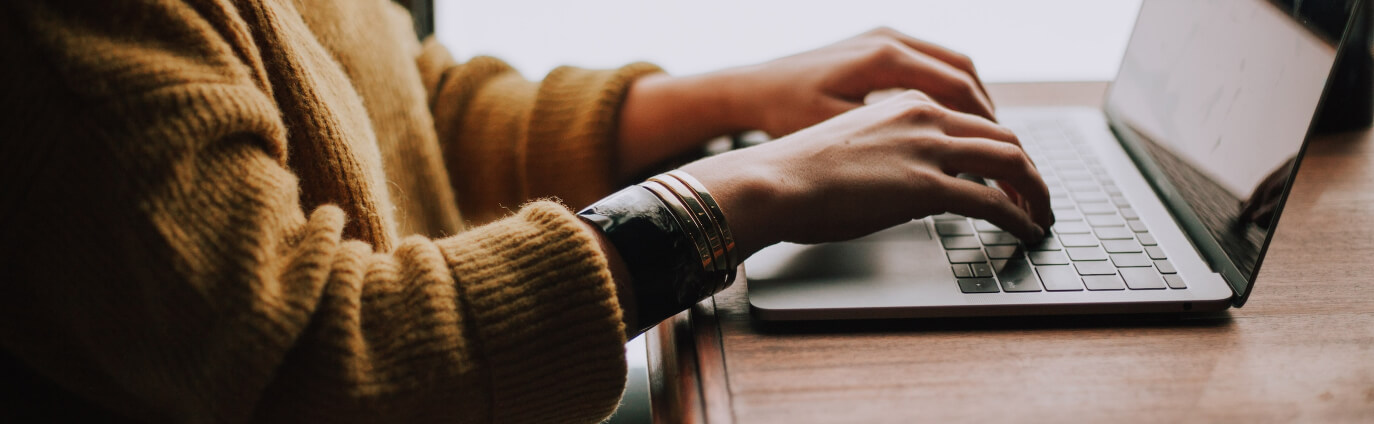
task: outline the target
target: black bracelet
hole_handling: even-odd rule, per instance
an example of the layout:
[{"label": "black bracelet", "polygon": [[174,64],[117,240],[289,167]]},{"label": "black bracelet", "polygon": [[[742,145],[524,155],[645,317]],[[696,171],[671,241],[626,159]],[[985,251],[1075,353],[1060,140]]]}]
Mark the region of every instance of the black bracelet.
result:
[{"label": "black bracelet", "polygon": [[599,227],[623,259],[632,280],[634,296],[638,312],[636,317],[640,332],[684,310],[728,285],[734,276],[734,268],[727,271],[704,269],[695,241],[686,234],[686,225],[695,225],[682,222],[660,198],[644,187],[636,185],[617,192],[580,211],[577,215]]}]

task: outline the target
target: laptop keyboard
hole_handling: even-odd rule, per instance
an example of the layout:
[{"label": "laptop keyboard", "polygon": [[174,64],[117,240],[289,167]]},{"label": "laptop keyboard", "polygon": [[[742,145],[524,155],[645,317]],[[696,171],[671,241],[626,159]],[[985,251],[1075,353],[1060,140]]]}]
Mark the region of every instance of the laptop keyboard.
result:
[{"label": "laptop keyboard", "polygon": [[1082,138],[1056,121],[1044,121],[1013,128],[1049,187],[1056,223],[1043,241],[1029,246],[989,222],[948,214],[933,217],[935,227],[960,290],[966,293],[1007,293],[1051,291],[1160,290],[1187,289],[1186,285],[1152,235]]}]

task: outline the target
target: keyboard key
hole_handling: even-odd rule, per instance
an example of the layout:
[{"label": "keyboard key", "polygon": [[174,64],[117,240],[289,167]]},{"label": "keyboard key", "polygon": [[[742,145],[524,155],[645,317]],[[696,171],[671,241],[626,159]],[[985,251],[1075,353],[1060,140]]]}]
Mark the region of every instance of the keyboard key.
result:
[{"label": "keyboard key", "polygon": [[1069,258],[1075,261],[1104,261],[1108,259],[1108,254],[1102,250],[1104,249],[1097,247],[1074,247],[1065,249]]},{"label": "keyboard key", "polygon": [[1090,232],[1090,228],[1083,222],[1069,221],[1071,222],[1057,222],[1051,227],[1053,231],[1059,234],[1081,234]]},{"label": "keyboard key", "polygon": [[991,278],[970,278],[968,279],[958,279],[957,281],[961,291],[964,293],[996,293],[1000,292],[996,280]]},{"label": "keyboard key", "polygon": [[1113,214],[1117,211],[1115,206],[1107,203],[1086,203],[1079,205],[1080,210],[1085,214],[1089,215],[1098,214]]},{"label": "keyboard key", "polygon": [[972,278],[973,274],[969,266],[965,264],[953,264],[951,267],[954,274],[956,278]]},{"label": "keyboard key", "polygon": [[1056,149],[1047,155],[1051,158],[1058,161],[1067,161],[1075,163],[1078,162],[1078,156],[1073,150],[1063,149]]},{"label": "keyboard key", "polygon": [[1053,212],[1057,214],[1066,211],[1076,211],[1076,206],[1071,203],[1059,203],[1051,201],[1051,207]]},{"label": "keyboard key", "polygon": [[1090,234],[1063,234],[1059,236],[1059,240],[1064,247],[1085,247],[1098,246],[1098,242],[1097,238]]},{"label": "keyboard key", "polygon": [[1125,285],[1121,277],[1114,275],[1095,275],[1081,277],[1088,290],[1125,290]]},{"label": "keyboard key", "polygon": [[969,264],[972,271],[973,276],[980,278],[993,277],[994,274],[993,269],[989,263],[984,262],[980,263]]},{"label": "keyboard key", "polygon": [[950,236],[946,237],[941,237],[941,241],[944,248],[952,250],[957,249],[977,249],[981,248],[978,238],[974,236]]},{"label": "keyboard key", "polygon": [[1067,183],[1071,181],[1091,181],[1094,179],[1091,173],[1090,173],[1085,169],[1072,169],[1069,167],[1061,167],[1059,174],[1060,177]]},{"label": "keyboard key", "polygon": [[1157,260],[1153,263],[1160,273],[1168,274],[1172,274],[1177,273],[1177,271],[1170,261],[1166,260]]},{"label": "keyboard key", "polygon": [[1053,236],[1047,236],[1037,243],[1033,245],[1028,246],[1028,251],[1054,251],[1063,249],[1061,243]]},{"label": "keyboard key", "polygon": [[1082,280],[1072,266],[1062,265],[1055,265],[1053,266],[1037,266],[1036,269],[1042,283],[1046,291],[1079,291],[1083,290]]},{"label": "keyboard key", "polygon": [[1121,215],[1125,218],[1130,219],[1138,219],[1139,217],[1138,213],[1132,208],[1126,207],[1119,210]]},{"label": "keyboard key", "polygon": [[1142,251],[1142,246],[1134,240],[1103,240],[1102,244],[1105,250],[1109,253],[1136,253]]},{"label": "keyboard key", "polygon": [[1116,267],[1107,261],[1086,261],[1082,262],[1074,262],[1073,264],[1080,275],[1112,275],[1116,273]]},{"label": "keyboard key", "polygon": [[1133,290],[1152,289],[1162,289],[1166,287],[1161,275],[1151,268],[1124,268],[1120,270],[1122,277],[1129,288]]},{"label": "keyboard key", "polygon": [[1167,274],[1163,276],[1166,283],[1170,288],[1175,289],[1186,289],[1187,287],[1182,278],[1182,277],[1176,274]]},{"label": "keyboard key", "polygon": [[951,250],[946,252],[950,263],[974,263],[987,261],[987,258],[982,250]]},{"label": "keyboard key", "polygon": [[1102,215],[1088,215],[1087,220],[1088,224],[1094,227],[1122,226],[1125,225],[1125,221],[1121,217],[1114,215],[1100,214]]},{"label": "keyboard key", "polygon": [[967,221],[937,221],[935,224],[937,232],[941,236],[964,235],[975,235],[973,229]]},{"label": "keyboard key", "polygon": [[1054,211],[1054,215],[1057,222],[1070,221],[1078,221],[1083,220],[1083,215],[1076,210],[1057,210],[1059,211]]},{"label": "keyboard key", "polygon": [[974,220],[974,229],[979,232],[999,232],[1003,231],[1003,230],[989,222],[982,220]]},{"label": "keyboard key", "polygon": [[1096,229],[1095,232],[1098,238],[1103,240],[1122,239],[1133,239],[1133,233],[1129,230],[1123,227],[1102,227]]},{"label": "keyboard key", "polygon": [[1135,267],[1148,267],[1152,265],[1152,261],[1145,255],[1138,253],[1122,253],[1118,254],[1111,254],[1111,260],[1118,268]]},{"label": "keyboard key", "polygon": [[1086,166],[1079,159],[1076,155],[1069,154],[1061,151],[1051,155],[1051,159],[1052,167],[1058,169],[1086,169]]},{"label": "keyboard key", "polygon": [[998,259],[1019,258],[1024,256],[1021,246],[1017,245],[998,245],[994,246],[988,246],[986,250],[989,258],[994,259]]},{"label": "keyboard key", "polygon": [[1157,245],[1157,241],[1155,239],[1151,234],[1147,233],[1141,233],[1137,234],[1137,238],[1142,245]]},{"label": "keyboard key", "polygon": [[1099,191],[1099,188],[1096,182],[1092,181],[1071,181],[1064,184],[1065,188],[1072,192],[1088,192]]},{"label": "keyboard key", "polygon": [[1009,233],[1001,232],[994,233],[981,233],[979,236],[984,244],[989,246],[998,245],[1011,245],[1018,244],[1019,240],[1014,236]]},{"label": "keyboard key", "polygon": [[1144,249],[1147,255],[1152,259],[1158,260],[1167,258],[1163,250],[1158,246],[1149,246]]},{"label": "keyboard key", "polygon": [[993,261],[993,265],[1001,284],[1002,290],[1006,292],[1036,292],[1041,291],[1041,287],[1033,269],[1024,259],[1013,259],[1005,261]]},{"label": "keyboard key", "polygon": [[1034,265],[1069,265],[1069,258],[1062,252],[1058,251],[1033,251],[1028,254],[1029,258]]},{"label": "keyboard key", "polygon": [[1102,184],[1103,190],[1109,194],[1118,195],[1122,193],[1119,187],[1112,183],[1108,182]]},{"label": "keyboard key", "polygon": [[1105,202],[1108,200],[1108,196],[1104,193],[1099,191],[1093,191],[1091,192],[1077,192],[1073,193],[1073,198],[1079,203],[1094,203]]},{"label": "keyboard key", "polygon": [[1148,231],[1144,223],[1140,220],[1133,219],[1126,221],[1127,225],[1132,231],[1137,232],[1146,232]]},{"label": "keyboard key", "polygon": [[1110,197],[1113,204],[1119,207],[1129,207],[1130,205],[1128,200],[1123,196],[1119,195],[1115,195]]}]

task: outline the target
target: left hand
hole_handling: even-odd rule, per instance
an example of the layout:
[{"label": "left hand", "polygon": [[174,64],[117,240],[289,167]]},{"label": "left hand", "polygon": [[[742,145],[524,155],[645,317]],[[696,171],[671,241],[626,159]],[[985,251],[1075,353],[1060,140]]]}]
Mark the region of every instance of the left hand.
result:
[{"label": "left hand", "polygon": [[943,107],[993,120],[993,107],[969,57],[887,28],[879,28],[828,46],[760,64],[683,77],[655,75],[638,79],[628,93],[621,111],[618,139],[620,159],[615,172],[622,178],[638,175],[669,158],[700,148],[701,143],[711,138],[750,129],[762,130],[774,137],[781,137],[863,105],[868,93],[890,89],[911,89],[921,91]]},{"label": "left hand", "polygon": [[737,102],[735,110],[750,118],[753,127],[778,138],[863,105],[865,97],[872,92],[892,88],[920,90],[946,108],[994,120],[993,105],[974,68],[972,61],[966,56],[931,43],[916,39],[889,28],[878,28],[832,45],[757,65],[723,71],[735,77],[733,95]]}]

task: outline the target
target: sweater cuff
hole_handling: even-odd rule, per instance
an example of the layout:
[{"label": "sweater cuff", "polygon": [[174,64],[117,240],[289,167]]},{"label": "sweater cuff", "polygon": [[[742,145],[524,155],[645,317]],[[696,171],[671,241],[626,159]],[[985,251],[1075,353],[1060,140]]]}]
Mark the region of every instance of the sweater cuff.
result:
[{"label": "sweater cuff", "polygon": [[532,198],[558,195],[575,209],[585,206],[623,185],[615,179],[618,160],[617,140],[621,107],[633,82],[642,76],[663,72],[661,68],[647,63],[635,63],[613,70],[590,70],[564,66],[551,71],[541,83],[530,120],[541,125],[531,125],[524,151],[526,160],[522,167],[528,185],[526,193]]},{"label": "sweater cuff", "polygon": [[591,422],[613,413],[625,385],[624,326],[607,263],[594,238],[573,213],[557,203],[544,201],[527,204],[518,214],[438,242],[453,273],[471,321],[467,324],[491,369],[493,422]]}]

